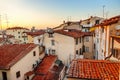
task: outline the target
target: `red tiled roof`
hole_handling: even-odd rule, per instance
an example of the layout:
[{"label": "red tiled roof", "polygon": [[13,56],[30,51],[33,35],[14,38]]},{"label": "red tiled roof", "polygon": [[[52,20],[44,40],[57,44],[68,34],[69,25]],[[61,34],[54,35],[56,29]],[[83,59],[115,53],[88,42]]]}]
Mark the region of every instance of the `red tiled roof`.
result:
[{"label": "red tiled roof", "polygon": [[28,36],[29,35],[34,36],[38,36],[44,34],[46,32],[42,30],[38,30],[40,31],[32,32],[26,32]]},{"label": "red tiled roof", "polygon": [[31,43],[32,44],[12,44],[0,46],[0,69],[10,69],[11,65],[12,66],[18,61],[31,51],[33,49],[37,46],[36,45]]},{"label": "red tiled roof", "polygon": [[17,29],[21,29],[30,30],[28,28],[18,27],[14,27],[10,28],[5,29],[7,30]]},{"label": "red tiled roof", "polygon": [[32,79],[35,80],[51,80],[52,77],[52,80],[53,80],[53,78],[54,74],[50,72],[50,69],[56,60],[57,58],[57,56],[51,55],[47,56],[46,56],[37,68],[35,72],[36,74],[36,76]]},{"label": "red tiled roof", "polygon": [[119,80],[119,73],[120,67],[120,63],[111,62],[103,60],[83,60],[77,59],[79,60],[73,60],[70,67],[68,75],[68,78],[72,78],[85,79],[90,79],[105,80]]},{"label": "red tiled roof", "polygon": [[61,29],[63,30],[57,30],[54,32],[61,34],[72,37],[77,38],[81,37],[82,36],[92,35],[92,33],[90,32],[82,32],[79,30],[65,30]]},{"label": "red tiled roof", "polygon": [[[46,56],[43,60],[42,62],[36,70],[36,73],[39,74],[47,74],[48,71],[54,62],[56,61],[57,57],[58,56],[49,55],[51,56]],[[46,64],[47,64],[47,65],[46,66]]]},{"label": "red tiled roof", "polygon": [[46,80],[44,78],[46,77],[41,75],[37,75],[31,80]]},{"label": "red tiled roof", "polygon": [[120,22],[120,15],[116,16],[105,20],[100,24],[94,26],[105,26],[117,23],[119,20]]}]

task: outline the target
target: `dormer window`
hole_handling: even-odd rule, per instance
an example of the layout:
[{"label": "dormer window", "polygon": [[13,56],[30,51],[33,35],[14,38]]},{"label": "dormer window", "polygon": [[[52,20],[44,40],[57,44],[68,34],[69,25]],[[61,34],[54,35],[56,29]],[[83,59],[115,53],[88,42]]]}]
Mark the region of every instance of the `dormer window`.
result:
[{"label": "dormer window", "polygon": [[99,24],[99,22],[101,21],[97,20],[96,19],[95,24]]}]

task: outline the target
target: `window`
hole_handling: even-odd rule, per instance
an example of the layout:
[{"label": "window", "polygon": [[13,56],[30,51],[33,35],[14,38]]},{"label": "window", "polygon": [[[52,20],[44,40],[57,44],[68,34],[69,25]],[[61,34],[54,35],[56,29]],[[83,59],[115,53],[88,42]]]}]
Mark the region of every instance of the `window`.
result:
[{"label": "window", "polygon": [[76,50],[76,54],[78,55],[78,50]]},{"label": "window", "polygon": [[79,39],[79,40],[81,44],[81,38],[82,40],[81,36]]},{"label": "window", "polygon": [[89,38],[90,37],[86,36],[86,42],[89,42]]},{"label": "window", "polygon": [[29,76],[27,76],[27,79],[29,80]]},{"label": "window", "polygon": [[97,39],[97,43],[99,43],[99,39]]},{"label": "window", "polygon": [[36,52],[34,50],[33,55],[34,56],[36,56]]},{"label": "window", "polygon": [[119,54],[118,52],[120,52],[116,49],[113,49],[113,57],[118,58]]},{"label": "window", "polygon": [[53,37],[53,33],[49,33],[49,38],[52,38]]},{"label": "window", "polygon": [[38,39],[38,43],[40,43],[40,39]]},{"label": "window", "polygon": [[20,71],[16,72],[16,78],[19,78],[20,76]]},{"label": "window", "polygon": [[96,19],[95,24],[99,24],[99,20],[97,20]]},{"label": "window", "polygon": [[54,45],[55,45],[55,40],[51,40],[51,44]]},{"label": "window", "polygon": [[25,37],[24,40],[25,42]]},{"label": "window", "polygon": [[52,54],[55,54],[55,50],[52,50]]},{"label": "window", "polygon": [[2,74],[3,80],[7,80],[7,73],[6,72],[2,72]]},{"label": "window", "polygon": [[82,51],[80,47],[80,55],[82,55]]},{"label": "window", "polygon": [[87,52],[89,52],[89,47],[86,47],[85,50]]},{"label": "window", "polygon": [[102,28],[102,33],[104,33],[104,28]]},{"label": "window", "polygon": [[96,47],[95,42],[94,44],[94,50]]},{"label": "window", "polygon": [[17,33],[20,34],[20,32]]},{"label": "window", "polygon": [[76,46],[78,43],[78,37],[76,40]]}]

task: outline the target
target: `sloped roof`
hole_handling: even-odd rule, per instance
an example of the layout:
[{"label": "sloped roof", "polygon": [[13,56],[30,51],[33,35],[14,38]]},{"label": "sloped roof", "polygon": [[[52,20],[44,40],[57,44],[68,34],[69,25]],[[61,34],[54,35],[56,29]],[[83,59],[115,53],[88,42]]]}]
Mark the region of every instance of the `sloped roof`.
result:
[{"label": "sloped roof", "polygon": [[60,34],[72,37],[77,38],[82,37],[80,36],[85,36],[92,35],[92,32],[82,32],[79,30],[66,30],[60,29],[62,30],[56,30],[55,32]]},{"label": "sloped roof", "polygon": [[17,29],[21,29],[30,30],[28,28],[20,27],[10,27],[12,28],[8,28],[5,30],[10,30]]},{"label": "sloped roof", "polygon": [[36,45],[31,43],[32,44],[12,44],[0,46],[0,69],[11,69],[9,68],[15,64],[15,63],[21,59],[32,50],[36,47]]},{"label": "sloped roof", "polygon": [[117,23],[119,20],[120,22],[120,15],[116,16],[105,20],[100,24],[94,26],[96,27],[97,26],[105,26]]},{"label": "sloped roof", "polygon": [[60,73],[64,66],[62,63],[58,66],[55,65],[55,61],[57,60],[57,56],[53,55],[48,55],[50,56],[46,56],[41,63],[40,63],[35,71],[35,78],[34,76],[33,80],[58,80],[59,76]]},{"label": "sloped roof", "polygon": [[34,32],[27,32],[26,31],[27,35],[33,36],[33,37],[41,35],[45,33],[45,31],[41,30]]},{"label": "sloped roof", "polygon": [[73,60],[70,67],[68,74],[68,78],[72,78],[83,79],[90,79],[103,80],[107,80],[105,79],[112,80],[119,80],[119,75],[120,63],[111,62],[103,60],[86,60],[76,59],[78,60]]}]

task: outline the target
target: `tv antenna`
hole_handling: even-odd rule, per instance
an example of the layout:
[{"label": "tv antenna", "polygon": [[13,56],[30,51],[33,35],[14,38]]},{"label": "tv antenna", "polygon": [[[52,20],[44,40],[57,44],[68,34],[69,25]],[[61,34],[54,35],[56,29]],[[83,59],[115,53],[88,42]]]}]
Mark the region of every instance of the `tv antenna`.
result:
[{"label": "tv antenna", "polygon": [[2,16],[0,14],[0,26],[2,31],[2,18],[1,20]]},{"label": "tv antenna", "polygon": [[8,21],[8,17],[6,13],[5,15],[6,19],[7,29],[8,27],[9,22]]},{"label": "tv antenna", "polygon": [[105,6],[104,4],[103,7],[103,18],[104,18]]}]

